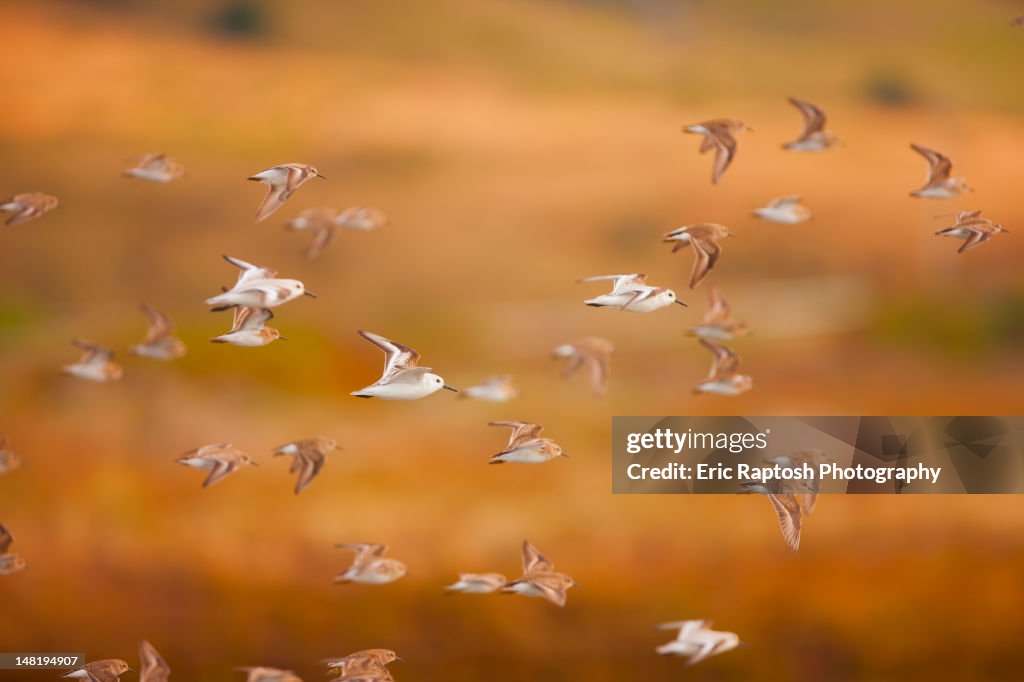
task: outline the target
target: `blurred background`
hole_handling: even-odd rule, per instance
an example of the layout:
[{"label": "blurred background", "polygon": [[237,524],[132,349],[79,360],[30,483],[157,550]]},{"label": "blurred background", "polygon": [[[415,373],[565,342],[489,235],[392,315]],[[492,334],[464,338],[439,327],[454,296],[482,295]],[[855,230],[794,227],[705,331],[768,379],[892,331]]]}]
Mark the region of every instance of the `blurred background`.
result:
[{"label": "blurred background", "polygon": [[[84,651],[90,659],[120,657],[137,668],[137,640],[150,639],[182,680],[238,680],[237,665],[271,665],[319,680],[322,659],[369,647],[391,647],[407,660],[391,667],[399,680],[1007,680],[1019,677],[1024,619],[1024,508],[1013,498],[978,496],[829,496],[805,525],[801,553],[790,555],[765,498],[610,495],[611,415],[1020,414],[1024,317],[1022,166],[1024,30],[1008,25],[1021,3],[892,1],[446,0],[181,0],[177,2],[7,0],[0,23],[0,195],[41,190],[61,198],[59,209],[26,225],[0,228],[0,427],[26,464],[0,479],[0,516],[30,568],[0,579],[0,651]],[[223,253],[276,268],[320,295],[279,308],[274,324],[289,340],[258,349],[213,345],[207,339],[230,328],[230,314],[211,314],[202,301],[236,278]],[[470,386],[489,374],[512,373],[523,395],[497,406],[442,394],[411,403],[356,400],[347,394],[377,379],[384,357],[354,332],[365,328],[412,346],[453,386]],[[701,319],[711,284],[719,285],[753,335],[733,343],[756,387],[738,399],[691,395],[710,358],[684,331]],[[580,582],[564,609],[519,596],[443,596],[459,571],[518,573],[524,537]],[[574,284],[579,277],[640,270],[691,304],[636,317],[581,305],[604,286]],[[339,232],[319,261],[303,259],[308,235],[281,229],[300,209],[321,206],[378,206],[392,221],[373,233]],[[750,645],[693,667],[655,655],[661,621],[708,617]],[[702,288],[687,290],[692,255],[660,243],[662,232],[702,220],[724,223],[737,235]],[[617,346],[608,397],[591,397],[584,376],[562,381],[551,348],[591,334],[607,337]],[[537,420],[572,456],[538,466],[487,466],[508,435],[486,424],[495,419]],[[335,542],[383,542],[410,567],[408,578],[381,587],[330,584],[351,559]],[[252,223],[265,188],[244,178],[267,167],[293,161],[314,164],[329,180],[309,182],[270,220]],[[746,120],[735,161],[718,186],[710,184],[711,160],[680,126],[720,116]],[[313,434],[336,438],[343,447],[300,497],[274,446]],[[170,365],[123,355],[146,332],[141,300],[173,316],[191,352]],[[173,463],[184,450],[227,440],[261,463],[203,491],[201,473]],[[910,142],[943,150],[976,191],[949,202],[911,198],[927,169]],[[74,336],[115,347],[126,368],[122,382],[94,386],[59,373],[75,357]],[[802,127],[789,95],[819,104],[846,145],[816,156],[780,150]],[[960,256],[958,241],[933,236],[954,211],[979,208],[1011,232]],[[185,164],[188,177],[164,186],[119,177],[127,159],[163,151]],[[801,194],[815,218],[797,227],[760,222],[749,211],[782,194]],[[58,672],[0,672],[0,679],[52,679]]]}]

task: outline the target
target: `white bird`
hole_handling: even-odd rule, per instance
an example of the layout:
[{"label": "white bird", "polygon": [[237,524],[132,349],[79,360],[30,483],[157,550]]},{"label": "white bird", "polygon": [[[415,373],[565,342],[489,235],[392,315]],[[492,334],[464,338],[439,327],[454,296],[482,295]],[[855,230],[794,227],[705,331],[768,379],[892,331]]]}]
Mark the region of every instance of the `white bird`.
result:
[{"label": "white bird", "polygon": [[519,392],[514,384],[510,375],[495,375],[486,377],[477,385],[464,388],[459,396],[488,402],[505,402],[518,396]]},{"label": "white bird", "polygon": [[71,343],[83,351],[80,360],[76,363],[62,367],[65,373],[79,378],[96,382],[105,382],[119,380],[123,375],[123,368],[113,360],[114,356],[114,351],[108,348],[77,339],[73,339]]},{"label": "white bird", "polygon": [[270,308],[278,306],[304,295],[315,298],[315,294],[305,290],[304,284],[300,280],[276,278],[277,271],[252,264],[242,260],[225,255],[223,259],[242,270],[234,287],[205,301],[209,305],[214,306],[213,311],[219,311],[238,306],[254,308]]},{"label": "white bird", "polygon": [[507,584],[506,578],[503,574],[493,573],[476,574],[472,573],[460,573],[458,581],[444,588],[449,593],[480,594],[486,594],[496,592]]},{"label": "white bird", "polygon": [[657,647],[656,652],[662,655],[676,655],[688,658],[687,665],[692,666],[712,656],[723,653],[735,648],[741,644],[737,634],[729,632],[711,630],[712,621],[702,620],[686,620],[661,624],[657,629],[664,630],[678,630],[677,639]]},{"label": "white bird", "polygon": [[275,316],[271,310],[263,308],[251,308],[243,306],[234,307],[234,313],[232,329],[228,332],[211,339],[214,343],[226,343],[243,347],[258,347],[266,345],[277,339],[282,339],[279,330],[265,325]]},{"label": "white bird", "polygon": [[289,163],[273,167],[249,177],[248,180],[266,183],[269,189],[256,214],[256,222],[261,222],[278,210],[289,197],[302,185],[313,177],[319,177],[325,179],[316,168],[307,164]]},{"label": "white bird", "polygon": [[458,390],[446,384],[441,376],[431,373],[431,368],[418,366],[420,355],[415,350],[376,334],[360,330],[359,334],[384,352],[386,356],[385,368],[380,379],[371,385],[350,394],[354,396],[364,398],[376,398],[395,400],[413,400],[428,396],[443,388],[458,393]]},{"label": "white bird", "polygon": [[639,273],[631,274],[594,276],[578,280],[579,283],[614,280],[612,292],[583,301],[586,305],[594,307],[608,307],[630,312],[644,313],[653,311],[675,303],[686,306],[684,302],[677,299],[675,293],[670,289],[646,285],[647,274]]},{"label": "white bird", "polygon": [[811,219],[811,213],[809,209],[801,204],[801,197],[797,195],[788,195],[772,199],[766,206],[753,209],[753,215],[772,222],[784,224],[798,224]]}]

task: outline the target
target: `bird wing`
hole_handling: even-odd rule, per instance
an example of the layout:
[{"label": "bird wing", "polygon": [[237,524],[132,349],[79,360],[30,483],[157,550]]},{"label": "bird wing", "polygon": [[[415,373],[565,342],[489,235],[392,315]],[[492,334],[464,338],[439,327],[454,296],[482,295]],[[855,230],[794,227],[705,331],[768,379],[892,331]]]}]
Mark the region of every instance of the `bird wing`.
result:
[{"label": "bird wing", "polygon": [[146,303],[142,303],[140,308],[149,321],[149,328],[146,336],[142,343],[145,345],[149,345],[167,338],[174,332],[174,325],[170,318]]},{"label": "bird wing", "polygon": [[707,312],[704,317],[703,322],[710,325],[728,323],[731,319],[731,308],[718,287],[712,287],[709,291],[709,307]]},{"label": "bird wing", "polygon": [[398,369],[409,369],[417,367],[420,356],[415,350],[376,334],[360,330],[357,332],[364,338],[382,350],[386,356],[386,363],[382,376],[387,377]]},{"label": "bird wing", "polygon": [[794,494],[780,494],[770,493],[766,496],[772,504],[777,516],[782,534],[788,546],[794,552],[798,551],[800,540],[801,518],[800,505]]},{"label": "bird wing", "polygon": [[721,132],[708,137],[714,140],[715,148],[715,157],[712,175],[712,182],[717,183],[731,163],[736,151],[737,143],[732,134],[725,132]]},{"label": "bird wing", "polygon": [[492,421],[487,425],[502,427],[509,427],[513,429],[508,442],[508,447],[513,447],[522,442],[536,438],[543,430],[542,426],[534,423],[517,421]]},{"label": "bird wing", "polygon": [[992,233],[976,229],[968,228],[970,232],[970,236],[965,241],[963,245],[958,249],[958,253],[962,253],[975,248],[983,243],[992,237]]},{"label": "bird wing", "polygon": [[801,195],[787,195],[772,199],[767,206],[771,208],[781,208],[798,204],[801,200]]},{"label": "bird wing", "polygon": [[79,339],[74,339],[71,343],[83,351],[81,362],[85,364],[103,364],[111,360],[114,356],[113,350]]},{"label": "bird wing", "polygon": [[139,677],[139,682],[167,682],[170,674],[170,668],[152,645],[147,640],[141,640],[139,647],[140,668]]},{"label": "bird wing", "polygon": [[212,458],[214,464],[213,468],[206,479],[203,484],[204,489],[222,480],[237,469],[237,463],[223,458]]},{"label": "bird wing", "polygon": [[303,441],[298,444],[299,450],[299,455],[293,464],[293,469],[295,464],[299,465],[300,469],[295,488],[295,493],[297,494],[307,487],[319,473],[323,467],[326,461],[326,455],[317,447],[310,445],[308,441]]},{"label": "bird wing", "polygon": [[804,129],[800,139],[806,139],[811,133],[822,131],[826,122],[826,117],[822,110],[809,102],[794,97],[790,97],[789,102],[798,108],[804,117]]},{"label": "bird wing", "polygon": [[7,553],[9,548],[13,541],[13,535],[0,523],[0,555]]},{"label": "bird wing", "polygon": [[721,249],[716,241],[707,237],[703,237],[691,236],[691,242],[695,251],[695,258],[690,280],[689,285],[692,289],[699,285],[707,275],[709,271],[713,268],[719,257]]},{"label": "bird wing", "polygon": [[740,365],[740,358],[729,348],[719,344],[701,338],[699,342],[714,355],[708,378],[709,379],[714,379],[726,374],[730,374],[736,372]]},{"label": "bird wing", "polygon": [[314,228],[313,236],[305,254],[308,260],[312,260],[318,257],[323,251],[332,239],[334,232],[333,228],[329,226],[319,225]]},{"label": "bird wing", "polygon": [[926,183],[930,184],[947,179],[948,179],[952,168],[952,164],[949,158],[935,150],[911,143],[911,148],[916,152],[923,156],[929,163],[929,170]]},{"label": "bird wing", "polygon": [[523,568],[524,574],[532,572],[545,572],[553,570],[553,564],[545,557],[528,541],[524,540],[522,548]]},{"label": "bird wing", "polygon": [[258,331],[263,329],[266,323],[274,317],[274,313],[270,309],[262,308],[252,308],[243,306],[239,306],[235,308],[232,332],[243,330],[248,331]]}]

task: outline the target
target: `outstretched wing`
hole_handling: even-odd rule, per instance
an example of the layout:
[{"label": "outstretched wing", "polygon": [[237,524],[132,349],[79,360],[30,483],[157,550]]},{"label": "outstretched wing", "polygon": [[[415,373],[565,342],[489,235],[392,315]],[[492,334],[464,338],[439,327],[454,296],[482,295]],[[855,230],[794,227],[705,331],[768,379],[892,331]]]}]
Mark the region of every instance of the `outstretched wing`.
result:
[{"label": "outstretched wing", "polygon": [[524,573],[537,572],[549,572],[553,570],[553,564],[546,558],[529,541],[524,540],[522,548],[523,566]]},{"label": "outstretched wing", "polygon": [[929,171],[927,177],[927,183],[930,184],[948,179],[952,168],[952,164],[949,158],[935,150],[911,143],[911,148],[916,152],[923,156],[929,163]]},{"label": "outstretched wing", "polygon": [[359,335],[366,339],[383,351],[386,356],[386,363],[382,376],[386,377],[399,369],[409,369],[417,367],[420,356],[415,350],[376,334],[359,330]]},{"label": "outstretched wing", "polygon": [[813,133],[822,131],[826,122],[826,117],[822,110],[809,102],[794,97],[790,97],[789,102],[798,108],[804,117],[804,129],[800,139],[804,139]]}]

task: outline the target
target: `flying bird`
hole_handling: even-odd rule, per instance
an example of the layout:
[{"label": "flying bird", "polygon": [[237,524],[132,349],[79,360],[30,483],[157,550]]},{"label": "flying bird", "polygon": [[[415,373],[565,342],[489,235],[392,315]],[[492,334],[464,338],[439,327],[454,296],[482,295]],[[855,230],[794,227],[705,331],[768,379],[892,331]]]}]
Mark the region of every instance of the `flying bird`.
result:
[{"label": "flying bird", "polygon": [[225,343],[243,347],[259,347],[264,346],[278,339],[284,339],[276,328],[269,327],[265,324],[274,318],[274,314],[271,310],[264,308],[253,308],[242,306],[236,306],[234,310],[232,327],[230,331],[211,339],[215,343]]},{"label": "flying bird", "polygon": [[520,594],[531,597],[540,597],[561,607],[566,603],[568,589],[579,585],[568,575],[554,571],[554,565],[545,557],[528,541],[524,540],[522,549],[523,563],[523,576],[506,584],[500,591]]},{"label": "flying bird", "polygon": [[186,453],[175,461],[181,464],[210,473],[203,483],[204,489],[220,481],[245,466],[259,466],[256,462],[243,452],[237,449],[231,443],[221,443],[204,445]]},{"label": "flying bird", "polygon": [[355,680],[390,680],[391,678],[386,666],[397,660],[403,660],[391,649],[375,648],[358,651],[343,657],[323,660],[328,668],[328,676],[335,675],[342,680],[350,681]]},{"label": "flying bird", "polygon": [[331,240],[336,228],[342,228],[360,231],[368,231],[387,224],[387,216],[382,211],[367,207],[351,207],[343,210],[332,208],[313,208],[304,210],[286,223],[285,230],[309,230],[313,235],[305,256],[312,261],[319,256]]},{"label": "flying bird", "polygon": [[598,337],[587,337],[571,343],[560,345],[553,350],[552,354],[554,358],[565,360],[562,373],[563,378],[569,378],[581,368],[585,368],[587,372],[591,393],[602,397],[606,393],[610,369],[610,362],[614,347],[609,340]]},{"label": "flying bird", "polygon": [[496,573],[485,573],[481,574],[471,573],[460,573],[458,581],[445,587],[446,593],[483,594],[494,593],[506,585],[507,581],[504,575]]},{"label": "flying bird", "polygon": [[736,119],[715,119],[699,123],[685,126],[682,131],[689,133],[699,134],[704,136],[700,149],[701,155],[714,149],[715,156],[712,174],[712,182],[717,183],[731,163],[736,153],[737,148],[736,133],[746,130],[751,130],[744,122]]},{"label": "flying bird", "polygon": [[788,195],[772,199],[766,206],[757,208],[752,211],[753,215],[772,222],[784,224],[798,224],[811,219],[811,212],[807,207],[801,204],[801,197],[797,195]]},{"label": "flying bird", "polygon": [[956,214],[956,225],[938,230],[935,234],[942,236],[952,237],[965,240],[957,252],[962,253],[975,248],[986,242],[1002,232],[1008,232],[1001,224],[981,217],[982,210],[974,210],[970,211],[962,211]]},{"label": "flying bird", "polygon": [[16,553],[10,552],[10,547],[14,540],[13,536],[7,528],[2,524],[0,524],[0,576],[9,575],[26,568],[27,564],[21,555]]},{"label": "flying bird", "polygon": [[[784,455],[773,456],[763,460],[767,463],[778,465],[789,468],[800,468],[805,464],[818,471],[822,463],[835,463],[835,459],[819,449],[805,449]],[[810,517],[816,507],[818,496],[820,492],[820,479],[816,476],[807,481],[808,492],[795,494],[800,505],[803,515]]]},{"label": "flying bird", "polygon": [[407,573],[406,565],[395,559],[383,556],[388,550],[388,545],[368,543],[337,543],[336,548],[351,550],[355,552],[355,556],[350,566],[344,571],[335,577],[334,583],[387,584],[399,579]]},{"label": "flying bird", "polygon": [[422,398],[432,394],[441,389],[458,392],[456,389],[446,384],[443,378],[431,372],[431,368],[418,366],[420,355],[415,350],[376,334],[359,330],[360,335],[385,353],[385,367],[381,377],[373,384],[357,391],[352,392],[351,395],[363,398],[377,397],[382,399],[399,400],[410,400]]},{"label": "flying bird", "polygon": [[656,652],[662,655],[674,655],[686,657],[688,666],[692,666],[710,657],[733,649],[742,644],[735,633],[711,630],[712,622],[707,620],[687,620],[665,623],[658,626],[658,630],[678,630],[677,637],[672,641],[657,647]]},{"label": "flying bird", "polygon": [[712,364],[707,378],[697,383],[693,389],[693,393],[710,393],[729,396],[735,396],[749,391],[753,386],[753,382],[750,376],[738,373],[742,359],[730,349],[726,347],[710,341],[705,338],[701,338],[699,343],[713,354]]},{"label": "flying bird", "polygon": [[970,189],[963,177],[951,178],[952,164],[949,158],[937,151],[912,143],[909,147],[927,160],[929,167],[925,186],[910,192],[910,196],[933,198],[953,198]]},{"label": "flying bird", "polygon": [[289,163],[273,167],[249,177],[248,180],[266,183],[270,187],[256,214],[256,223],[261,222],[277,211],[290,196],[301,186],[313,177],[324,178],[315,167],[307,164]]},{"label": "flying bird", "polygon": [[739,484],[744,494],[756,493],[765,495],[769,500],[776,514],[783,537],[787,545],[794,553],[799,550],[802,520],[802,506],[798,496],[813,493],[810,482],[800,479],[784,481],[775,480],[769,481],[745,481]]},{"label": "flying bird", "polygon": [[274,451],[274,457],[283,456],[291,456],[293,460],[289,469],[289,473],[299,472],[294,491],[296,495],[303,491],[320,472],[326,462],[328,453],[340,448],[338,443],[332,439],[321,437],[316,437],[295,441],[281,446]]},{"label": "flying bird", "polygon": [[492,456],[490,460],[491,465],[507,462],[532,463],[541,463],[557,457],[569,457],[553,439],[538,437],[543,427],[535,423],[515,421],[496,421],[489,422],[489,426],[506,427],[512,428],[512,432],[505,450]]},{"label": "flying bird", "polygon": [[739,336],[744,336],[748,334],[748,329],[744,323],[736,321],[733,317],[731,308],[718,287],[710,287],[709,292],[709,306],[700,325],[690,328],[688,334],[711,340],[727,341]]},{"label": "flying bird", "polygon": [[646,284],[647,275],[642,273],[596,276],[580,279],[576,283],[585,283],[609,280],[614,281],[612,292],[583,301],[585,305],[593,307],[607,307],[623,311],[639,313],[648,313],[675,303],[686,306],[684,302],[676,298],[675,292],[667,288],[650,286]]},{"label": "flying bird", "polygon": [[699,285],[718,261],[722,250],[719,241],[725,238],[735,236],[727,227],[714,223],[701,223],[681,227],[665,234],[663,242],[674,242],[672,252],[676,251],[689,245],[693,246],[695,258],[689,283],[691,290]]},{"label": "flying bird", "polygon": [[216,306],[212,309],[217,312],[238,306],[267,309],[279,306],[303,295],[316,298],[315,294],[306,290],[304,284],[299,280],[277,278],[278,272],[269,268],[258,266],[224,254],[223,259],[241,270],[234,286],[218,295],[206,300],[207,305]]},{"label": "flying bird", "polygon": [[799,138],[793,141],[783,144],[784,149],[803,152],[821,152],[837,144],[841,141],[833,132],[824,129],[826,122],[826,116],[820,108],[804,100],[790,97],[789,102],[794,106],[798,108],[803,116],[803,130]]},{"label": "flying bird", "polygon": [[464,388],[460,393],[460,397],[470,398],[487,402],[501,403],[513,399],[520,394],[513,382],[510,374],[486,376],[479,384]]},{"label": "flying bird", "polygon": [[168,361],[182,357],[186,354],[187,349],[183,341],[173,336],[175,326],[168,316],[162,313],[146,303],[142,303],[140,309],[150,322],[147,334],[141,343],[128,349],[130,353],[147,358]]},{"label": "flying bird", "polygon": [[11,226],[21,224],[37,218],[57,207],[59,202],[55,196],[37,192],[14,195],[0,202],[0,211],[13,214],[4,223]]},{"label": "flying bird", "polygon": [[185,170],[181,164],[162,153],[150,153],[144,155],[131,166],[123,171],[122,175],[126,177],[135,178],[154,182],[167,183],[184,176]]},{"label": "flying bird", "polygon": [[118,682],[120,675],[132,670],[125,661],[118,659],[106,659],[87,663],[80,667],[63,675],[64,678],[82,679],[91,682]]},{"label": "flying bird", "polygon": [[168,682],[169,677],[171,672],[169,667],[154,647],[147,640],[141,640],[139,646],[139,655],[140,661],[139,682]]},{"label": "flying bird", "polygon": [[302,680],[291,671],[267,667],[260,667],[252,666],[250,667],[239,667],[234,670],[246,672],[247,676],[246,682],[302,682]]},{"label": "flying bird", "polygon": [[123,368],[113,361],[114,351],[108,348],[75,338],[71,343],[82,351],[81,359],[76,363],[69,365],[65,365],[62,369],[64,373],[83,379],[96,382],[105,382],[119,380],[123,375]]}]

